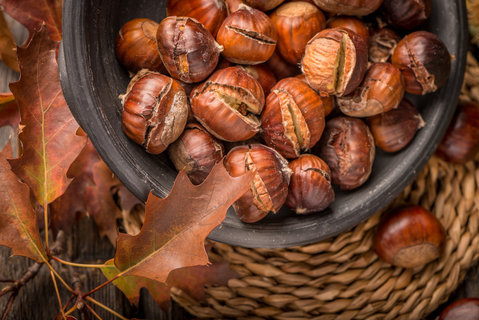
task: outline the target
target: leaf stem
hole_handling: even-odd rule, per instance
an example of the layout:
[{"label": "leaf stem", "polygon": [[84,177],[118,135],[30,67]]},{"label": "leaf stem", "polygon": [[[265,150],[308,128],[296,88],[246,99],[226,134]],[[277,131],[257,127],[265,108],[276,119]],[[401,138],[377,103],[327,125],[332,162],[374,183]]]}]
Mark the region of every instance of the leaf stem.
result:
[{"label": "leaf stem", "polygon": [[95,317],[96,318],[99,320],[103,320],[95,311],[92,307],[87,304],[84,305],[88,308],[88,309]]},{"label": "leaf stem", "polygon": [[84,264],[71,262],[63,260],[60,258],[56,256],[51,256],[52,259],[63,264],[76,267],[91,268],[103,268],[114,267],[114,266],[102,264]]},{"label": "leaf stem", "polygon": [[49,252],[49,230],[48,211],[48,206],[46,192],[45,190],[44,195],[43,203],[44,217],[44,222],[45,240],[45,244],[47,255]]},{"label": "leaf stem", "polygon": [[66,319],[65,312],[64,314],[64,309],[62,303],[59,291],[55,276],[53,273],[54,272],[50,270],[51,279],[52,279],[55,289],[55,290],[57,297],[61,314],[62,314],[63,319]]},{"label": "leaf stem", "polygon": [[125,320],[129,320],[125,317],[124,317],[115,311],[91,297],[86,297],[85,300],[86,300],[97,305],[107,311],[114,315],[120,319]]},{"label": "leaf stem", "polygon": [[18,291],[14,291],[9,298],[9,299],[4,310],[2,314],[2,316],[1,320],[5,320],[13,305],[15,299],[18,293]]},{"label": "leaf stem", "polygon": [[77,308],[76,305],[73,305],[69,310],[64,313],[65,316],[67,316],[74,312]]},{"label": "leaf stem", "polygon": [[120,273],[102,284],[93,289],[86,293],[82,296],[84,298],[89,296],[100,289],[109,284],[120,277],[121,273]]}]

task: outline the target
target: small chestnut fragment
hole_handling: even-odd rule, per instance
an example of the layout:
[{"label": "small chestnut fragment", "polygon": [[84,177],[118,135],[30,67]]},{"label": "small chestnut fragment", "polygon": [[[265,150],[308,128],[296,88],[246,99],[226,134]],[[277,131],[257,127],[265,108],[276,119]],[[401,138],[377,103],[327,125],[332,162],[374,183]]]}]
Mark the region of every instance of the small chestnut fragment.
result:
[{"label": "small chestnut fragment", "polygon": [[447,306],[441,313],[438,320],[479,320],[479,298],[463,298],[452,303]]},{"label": "small chestnut fragment", "polygon": [[383,14],[388,24],[395,28],[409,30],[413,29],[425,22],[429,18],[431,11],[431,0],[384,0],[383,5]]},{"label": "small chestnut fragment", "polygon": [[425,123],[420,114],[413,104],[406,99],[403,99],[397,108],[381,114],[368,118],[367,121],[374,138],[376,146],[386,152],[398,152],[410,143],[419,129],[425,126]]},{"label": "small chestnut fragment", "polygon": [[279,80],[289,77],[292,77],[302,73],[298,65],[291,64],[287,62],[282,58],[277,49],[266,63],[265,63],[270,69],[276,77],[278,81]]},{"label": "small chestnut fragment", "polygon": [[255,79],[258,81],[263,89],[265,96],[269,95],[270,91],[277,81],[275,76],[271,70],[264,64],[259,65],[247,66],[239,66]]},{"label": "small chestnut fragment", "polygon": [[267,99],[266,106],[261,116],[262,130],[262,135],[267,145],[273,148],[286,158],[296,158],[305,150],[310,150],[320,139],[325,126],[324,113],[324,109],[321,98],[306,84],[302,81],[296,78],[287,78],[278,82],[273,88]]},{"label": "small chestnut fragment", "polygon": [[376,63],[371,66],[362,83],[351,95],[338,98],[337,101],[340,110],[346,115],[354,117],[367,117],[390,111],[398,106],[404,95],[404,81],[400,70],[396,67],[389,63]]},{"label": "small chestnut fragment", "polygon": [[369,31],[367,26],[359,19],[354,17],[346,16],[335,16],[328,20],[327,24],[328,28],[346,28],[354,32],[360,36],[364,41],[367,44],[369,40]]},{"label": "small chestnut fragment", "polygon": [[368,15],[373,12],[377,10],[382,4],[383,0],[314,0],[315,4],[321,9],[327,12],[335,14],[347,15],[356,16],[363,16]]},{"label": "small chestnut fragment", "polygon": [[160,23],[157,34],[158,49],[164,64],[166,68],[172,77],[187,83],[199,82],[205,79],[213,72],[216,67],[222,47],[216,42],[211,34],[203,25],[193,18],[171,16],[166,18]]},{"label": "small chestnut fragment", "polygon": [[317,212],[325,210],[334,200],[335,196],[331,183],[331,175],[329,167],[323,160],[316,156],[308,154],[303,154],[297,159],[290,162],[289,167],[292,171],[291,181],[289,185],[289,189],[288,196],[286,200],[286,206],[293,210],[298,214],[305,214],[313,212]]},{"label": "small chestnut fragment", "polygon": [[406,91],[412,94],[421,95],[434,92],[446,83],[450,74],[451,64],[451,57],[447,48],[444,44],[435,34],[425,31],[418,31],[405,36],[398,44],[392,56],[392,63],[400,69],[405,80],[406,87]]},{"label": "small chestnut fragment", "polygon": [[333,28],[331,29],[325,29],[321,31],[309,41],[302,62],[302,70],[310,86],[314,89],[332,95],[342,96],[349,94],[357,88],[363,79],[367,69],[368,58],[367,47],[363,39],[351,30],[340,28]]},{"label": "small chestnut fragment", "polygon": [[374,249],[380,259],[395,266],[406,268],[414,268],[422,266],[436,259],[441,255],[444,248],[445,238],[445,230],[437,218],[423,207],[415,205],[403,207],[394,210],[385,215],[380,222],[377,228],[374,240]]},{"label": "small chestnut fragment", "polygon": [[249,6],[257,9],[263,11],[268,11],[273,9],[280,5],[284,0],[243,0],[243,2]]},{"label": "small chestnut fragment", "polygon": [[227,6],[224,0],[191,0],[187,1],[179,0],[167,0],[166,6],[167,12],[167,16],[185,16],[193,18],[202,23],[209,32],[215,37],[220,26],[228,14]]},{"label": "small chestnut fragment", "polygon": [[454,163],[464,163],[473,160],[476,155],[479,151],[479,105],[474,102],[461,102],[456,110],[455,114],[436,152],[436,154],[445,160]]},{"label": "small chestnut fragment", "polygon": [[252,170],[256,171],[250,189],[238,200],[232,205],[240,220],[247,223],[253,223],[262,219],[269,213],[276,213],[281,208],[285,201],[288,193],[288,186],[290,182],[291,171],[288,167],[287,161],[278,153],[272,149],[260,144],[238,146],[234,148],[229,152],[224,161],[225,167],[231,176],[235,177],[240,176],[247,172]]},{"label": "small chestnut fragment", "polygon": [[130,81],[126,93],[120,97],[123,106],[122,119],[122,127],[127,136],[139,144],[143,146],[148,153],[157,154],[162,152],[174,141],[180,136],[185,127],[188,115],[187,97],[183,89],[179,83],[173,79],[158,73],[143,69]]},{"label": "small chestnut fragment", "polygon": [[191,103],[192,111],[196,119],[212,134],[219,139],[232,142],[247,140],[254,136],[260,130],[260,122],[257,117],[262,112],[265,101],[263,90],[259,82],[256,80],[240,67],[231,67],[216,71],[205,83],[194,89],[191,95]]},{"label": "small chestnut fragment", "polygon": [[[334,96],[319,92],[319,95],[322,101],[324,109],[324,115],[325,117],[329,115],[334,110],[335,106],[335,101]],[[304,74],[300,74],[295,77],[309,85]]]},{"label": "small chestnut fragment", "polygon": [[326,23],[324,15],[316,6],[306,2],[300,1],[285,3],[275,10],[270,16],[272,22],[277,31],[278,35],[277,49],[282,57],[288,62],[292,64],[299,64],[303,55],[308,41],[315,35],[326,27]]},{"label": "small chestnut fragment", "polygon": [[186,126],[185,130],[179,138],[168,147],[168,154],[178,172],[184,169],[193,184],[201,184],[206,178],[216,163],[222,159],[224,155],[224,148],[220,142],[213,137],[201,126],[195,123],[191,123]]},{"label": "small chestnut fragment", "polygon": [[328,164],[331,171],[333,184],[338,185],[341,190],[352,190],[362,185],[368,178],[371,172],[375,156],[375,148],[374,139],[369,129],[363,121],[357,118],[341,117],[336,117],[326,122],[326,127],[320,141],[315,149],[315,153]]},{"label": "small chestnut fragment", "polygon": [[234,63],[251,65],[258,64],[265,62],[271,57],[276,48],[277,34],[268,16],[264,13],[258,10],[245,5],[240,5],[239,9],[226,18],[218,31],[217,38],[218,43],[224,47],[222,54],[226,59]]},{"label": "small chestnut fragment", "polygon": [[116,39],[115,48],[117,58],[121,64],[127,68],[130,71],[135,73],[144,68],[154,71],[161,72],[165,71],[160,55],[157,49],[156,35],[159,24],[153,20],[147,19],[133,19],[124,24],[120,30]]},{"label": "small chestnut fragment", "polygon": [[370,37],[369,44],[369,60],[375,63],[382,62],[387,62],[390,58],[394,51],[400,39],[399,35],[396,34],[393,30],[386,28],[381,28],[381,29],[373,31]]}]

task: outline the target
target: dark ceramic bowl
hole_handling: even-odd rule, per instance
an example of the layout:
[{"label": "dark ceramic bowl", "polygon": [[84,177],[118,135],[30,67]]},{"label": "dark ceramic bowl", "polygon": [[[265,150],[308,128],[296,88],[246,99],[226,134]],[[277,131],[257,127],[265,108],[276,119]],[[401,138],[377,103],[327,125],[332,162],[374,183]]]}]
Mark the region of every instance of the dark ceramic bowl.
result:
[{"label": "dark ceramic bowl", "polygon": [[[128,74],[115,59],[114,42],[118,31],[124,23],[133,18],[146,17],[160,22],[165,16],[165,1],[139,0],[94,1],[78,0],[65,0],[63,12],[63,41],[59,56],[61,80],[64,94],[72,112],[81,126],[86,131],[99,153],[122,182],[139,198],[145,200],[151,188],[160,196],[166,196],[171,188],[177,173],[165,155],[155,156],[147,154],[142,148],[127,138],[121,128],[121,106],[118,96],[125,91],[129,80]],[[452,64],[452,71],[448,83],[436,93],[413,99],[427,124],[404,151],[392,155],[378,152],[371,177],[362,187],[350,192],[338,192],[334,203],[324,212],[303,216],[299,216],[284,208],[279,213],[254,224],[245,224],[239,221],[231,207],[224,222],[210,234],[210,239],[246,247],[283,247],[309,244],[336,235],[357,225],[385,206],[409,184],[434,152],[453,114],[462,83],[467,53],[467,27],[465,3],[459,0],[436,0],[431,18],[424,28],[436,34],[444,41],[450,52],[455,58]]]}]

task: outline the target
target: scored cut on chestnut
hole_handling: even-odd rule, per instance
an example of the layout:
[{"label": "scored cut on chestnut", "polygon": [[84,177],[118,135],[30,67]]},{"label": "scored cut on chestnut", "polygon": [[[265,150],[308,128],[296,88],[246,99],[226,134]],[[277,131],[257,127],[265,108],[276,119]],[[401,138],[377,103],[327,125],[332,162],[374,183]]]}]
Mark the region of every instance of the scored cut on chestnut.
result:
[{"label": "scored cut on chestnut", "polygon": [[191,0],[187,1],[179,0],[167,0],[166,7],[167,16],[187,16],[195,19],[205,26],[206,29],[215,37],[222,23],[229,13],[226,5],[225,0]]},{"label": "scored cut on chestnut", "polygon": [[127,136],[137,143],[143,146],[148,153],[157,154],[162,152],[174,141],[180,136],[184,129],[187,121],[188,113],[187,97],[182,87],[176,80],[158,73],[143,69],[130,81],[126,93],[120,97],[123,108],[122,117],[122,127]]},{"label": "scored cut on chestnut", "polygon": [[401,40],[398,34],[392,30],[387,28],[383,28],[376,30],[374,30],[370,36],[369,45],[369,60],[374,63],[383,62],[388,62],[390,59],[399,41]]},{"label": "scored cut on chestnut", "polygon": [[414,268],[422,266],[438,258],[443,252],[445,241],[445,232],[444,228],[436,217],[424,208],[417,205],[412,205],[398,208],[387,213],[381,220],[377,228],[373,242],[375,251],[381,260],[398,267],[409,268]]},{"label": "scored cut on chestnut", "polygon": [[363,16],[368,15],[372,13],[378,9],[382,5],[383,0],[314,0],[315,4],[321,9],[327,12],[335,14],[357,16]]},{"label": "scored cut on chestnut", "polygon": [[224,154],[224,146],[210,134],[200,125],[196,123],[189,123],[179,138],[169,146],[167,150],[170,159],[178,171],[184,170],[192,183],[197,185],[202,183],[211,171],[215,164],[223,158]]},{"label": "scored cut on chestnut", "polygon": [[172,77],[187,83],[199,82],[207,78],[213,72],[217,65],[220,53],[223,49],[215,40],[211,34],[201,23],[194,19],[189,17],[181,17],[171,16],[164,19],[160,24],[158,28],[157,35],[158,50],[165,66]]},{"label": "scored cut on chestnut", "polygon": [[[334,96],[321,92],[318,93],[322,101],[324,109],[324,115],[325,117],[331,114],[334,109],[335,109],[336,105]],[[295,77],[306,83],[309,87],[309,84],[304,74],[300,73],[302,74],[300,74]]]},{"label": "scored cut on chestnut", "polygon": [[369,42],[369,32],[368,28],[363,21],[357,18],[349,16],[334,16],[328,20],[327,23],[328,28],[345,28],[351,30],[357,34],[363,39],[366,44]]},{"label": "scored cut on chestnut", "polygon": [[367,70],[368,58],[367,45],[361,37],[349,29],[339,28],[323,29],[308,42],[301,65],[302,71],[305,75],[308,83],[314,89],[332,95],[342,96],[347,95],[354,91],[360,84]]},{"label": "scored cut on chestnut", "polygon": [[306,2],[300,1],[294,1],[282,5],[273,12],[270,16],[272,23],[278,34],[277,49],[284,60],[292,64],[299,64],[303,55],[308,41],[315,35],[326,27],[326,21],[324,15],[316,6]]},{"label": "scored cut on chestnut", "polygon": [[367,121],[374,138],[376,146],[386,152],[391,152],[389,153],[400,151],[410,143],[419,129],[425,126],[425,122],[416,108],[409,100],[403,99],[397,108],[381,114],[368,118]]},{"label": "scored cut on chestnut", "polygon": [[218,70],[205,82],[201,85],[193,90],[191,94],[191,105],[192,111],[196,119],[212,134],[221,140],[233,142],[238,141],[243,141],[252,138],[260,129],[260,122],[257,116],[262,112],[265,101],[263,90],[259,82],[240,67],[229,67],[229,68]]},{"label": "scored cut on chestnut", "polygon": [[447,306],[441,313],[438,320],[479,320],[479,298],[464,298],[459,300],[455,301]]},{"label": "scored cut on chestnut", "polygon": [[345,115],[356,117],[368,117],[392,110],[398,106],[404,96],[405,90],[404,81],[400,70],[396,67],[389,63],[377,63],[372,64],[359,88],[358,88],[350,95],[337,98],[337,102],[340,109]]},{"label": "scored cut on chestnut", "polygon": [[224,162],[225,167],[231,176],[236,177],[240,176],[249,171],[255,171],[255,173],[250,189],[233,204],[233,207],[240,220],[247,223],[254,223],[264,218],[270,213],[274,213],[278,212],[285,202],[288,192],[288,186],[290,182],[291,171],[288,167],[288,162],[275,150],[260,144],[253,144],[234,147],[226,156]]},{"label": "scored cut on chestnut", "polygon": [[159,24],[151,19],[133,19],[124,24],[118,33],[115,44],[115,50],[118,61],[130,71],[135,73],[142,69],[147,69],[163,73],[166,71],[159,53],[157,47],[156,35]]},{"label": "scored cut on chestnut", "polygon": [[374,139],[367,125],[360,119],[341,116],[327,121],[323,135],[319,143],[314,149],[314,153],[324,160],[330,168],[333,184],[338,185],[341,190],[352,190],[364,184],[370,176],[375,156],[375,148]]},{"label": "scored cut on chestnut", "polygon": [[299,158],[294,160],[289,163],[289,167],[292,171],[291,181],[290,181],[288,194],[285,205],[299,214],[305,214],[315,212],[323,211],[334,201],[335,195],[331,182],[331,175],[330,170],[326,163],[318,157],[310,154],[302,154]]},{"label": "scored cut on chestnut", "polygon": [[287,78],[278,82],[273,88],[267,98],[266,105],[261,117],[262,136],[268,146],[273,148],[286,158],[296,158],[300,155],[302,151],[309,150],[318,142],[321,137],[325,125],[324,114],[324,109],[321,98],[306,84],[302,81],[296,78]]},{"label": "scored cut on chestnut", "polygon": [[432,4],[431,5],[431,0],[404,0],[400,1],[394,0],[384,0],[382,8],[383,15],[387,23],[391,25],[392,27],[406,30],[410,30],[415,28],[424,23],[430,16]]},{"label": "scored cut on chestnut", "polygon": [[400,69],[405,80],[406,91],[412,94],[421,95],[434,92],[446,83],[449,77],[451,66],[451,57],[447,48],[440,38],[434,34],[426,31],[416,31],[404,37],[398,44],[392,56],[392,63]]},{"label": "scored cut on chestnut", "polygon": [[234,63],[251,65],[258,64],[265,62],[271,57],[275,50],[277,41],[277,33],[268,16],[263,12],[243,4],[241,4],[238,10],[231,14],[225,19],[218,32],[216,39],[219,44],[223,46],[224,50],[222,54],[226,59]]}]

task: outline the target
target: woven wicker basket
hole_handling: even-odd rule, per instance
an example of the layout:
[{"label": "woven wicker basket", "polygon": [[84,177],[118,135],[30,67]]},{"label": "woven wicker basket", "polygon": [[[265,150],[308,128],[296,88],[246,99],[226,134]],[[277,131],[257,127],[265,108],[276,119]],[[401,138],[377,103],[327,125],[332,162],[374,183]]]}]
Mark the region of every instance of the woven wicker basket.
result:
[{"label": "woven wicker basket", "polygon": [[[214,243],[212,253],[228,261],[233,269],[240,274],[240,278],[230,280],[227,286],[206,288],[206,302],[196,301],[178,289],[172,288],[172,298],[194,315],[201,318],[221,318],[228,317],[250,319],[262,318],[283,319],[315,319],[319,320],[334,319],[421,319],[445,302],[464,277],[466,271],[479,257],[479,158],[464,165],[451,165],[433,156],[418,177],[389,207],[394,207],[404,203],[419,204],[431,210],[440,220],[447,231],[445,251],[442,258],[418,269],[410,270],[394,267],[379,260],[372,248],[372,240],[375,228],[379,221],[381,212],[353,229],[334,238],[311,245],[281,249],[250,249]],[[461,99],[479,101],[479,67],[477,61],[469,54],[467,72]]]}]

